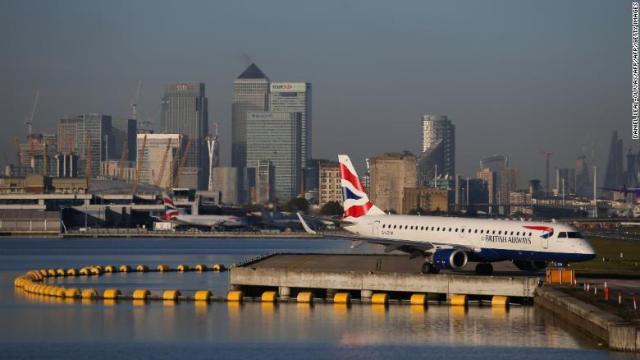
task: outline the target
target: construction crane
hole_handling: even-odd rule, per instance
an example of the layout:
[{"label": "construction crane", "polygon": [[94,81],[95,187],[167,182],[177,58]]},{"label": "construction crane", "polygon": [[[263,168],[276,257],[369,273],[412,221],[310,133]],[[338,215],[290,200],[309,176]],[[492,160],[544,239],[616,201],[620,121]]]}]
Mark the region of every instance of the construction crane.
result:
[{"label": "construction crane", "polygon": [[123,180],[125,180],[124,171],[126,160],[128,156],[128,146],[127,140],[124,140],[122,145],[121,152],[121,158],[119,163],[119,167],[117,177],[118,177]]},{"label": "construction crane", "polygon": [[162,158],[159,171],[155,181],[155,185],[156,187],[160,187],[162,180],[163,179],[166,165],[167,157],[171,147],[172,140],[173,139],[169,138],[164,152]]},{"label": "construction crane", "polygon": [[25,124],[27,127],[27,137],[30,138],[32,134],[32,127],[33,121],[37,107],[39,98],[39,89],[37,89],[35,94],[34,103],[33,103],[30,115],[26,117]]},{"label": "construction crane", "polygon": [[135,174],[134,177],[132,188],[132,193],[134,196],[137,192],[137,190],[143,163],[144,161],[144,152],[146,147],[147,137],[146,133],[143,139],[142,145],[138,154]]},{"label": "construction crane", "polygon": [[189,153],[192,143],[192,138],[188,138],[187,145],[186,143],[185,149],[180,160],[178,167],[175,172],[174,181],[173,187],[175,188],[179,187],[180,175],[180,173],[186,162],[188,158]]},{"label": "construction crane", "polygon": [[541,153],[546,159],[546,174],[545,191],[545,195],[548,196],[550,195],[550,158],[553,153],[548,151],[542,150],[541,149]]}]

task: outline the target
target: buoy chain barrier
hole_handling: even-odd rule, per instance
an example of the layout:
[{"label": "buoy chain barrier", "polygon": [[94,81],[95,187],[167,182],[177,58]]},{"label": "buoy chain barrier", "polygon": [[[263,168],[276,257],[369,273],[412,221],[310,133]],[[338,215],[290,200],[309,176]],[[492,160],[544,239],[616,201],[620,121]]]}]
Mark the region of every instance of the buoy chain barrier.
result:
[{"label": "buoy chain barrier", "polygon": [[[222,264],[214,264],[210,267],[203,264],[197,264],[193,267],[183,264],[172,270],[168,265],[161,264],[154,268],[143,264],[134,266],[92,265],[78,268],[60,269],[41,269],[28,271],[14,279],[14,285],[16,289],[28,294],[48,297],[87,301],[105,300],[110,302],[131,300],[145,303],[151,301],[160,301],[172,303],[176,303],[181,301],[201,303],[218,302],[241,302],[246,301],[275,303],[279,302],[312,304],[317,302],[322,303],[347,304],[373,304],[386,305],[390,303],[399,304],[408,304],[426,307],[427,303],[427,294],[422,293],[412,294],[409,300],[391,299],[388,293],[373,293],[369,301],[364,301],[360,299],[353,299],[350,292],[346,291],[337,292],[330,298],[314,298],[313,290],[302,290],[294,294],[295,296],[280,297],[277,290],[265,290],[258,297],[246,295],[243,291],[231,290],[224,296],[216,296],[209,290],[205,289],[188,291],[176,289],[151,290],[143,288],[139,288],[128,292],[115,288],[100,290],[92,288],[64,287],[46,282],[45,279],[60,277],[105,276],[104,274],[136,272],[198,271],[224,271],[228,269]],[[467,295],[452,294],[447,302],[452,306],[466,306],[470,303]],[[510,302],[509,296],[493,296],[490,301],[492,306],[508,307]]]}]

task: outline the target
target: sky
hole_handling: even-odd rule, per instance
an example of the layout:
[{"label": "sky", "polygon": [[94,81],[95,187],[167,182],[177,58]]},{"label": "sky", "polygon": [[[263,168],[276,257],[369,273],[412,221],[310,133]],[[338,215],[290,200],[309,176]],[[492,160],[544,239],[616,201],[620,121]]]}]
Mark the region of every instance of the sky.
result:
[{"label": "sky", "polygon": [[31,111],[36,89],[40,95],[33,126],[35,132],[53,133],[59,118],[91,111],[117,116],[127,116],[139,81],[143,82],[138,108],[142,118],[158,122],[163,86],[171,81],[200,81],[206,83],[210,121],[219,123],[223,164],[230,164],[231,101],[233,80],[253,61],[274,81],[311,81],[313,88],[313,157],[335,159],[337,153],[349,153],[357,167],[362,168],[366,157],[407,150],[417,154],[421,148],[421,115],[445,114],[456,124],[456,171],[462,176],[474,176],[481,158],[498,153],[509,155],[511,165],[520,170],[520,188],[531,178],[544,178],[544,151],[552,152],[551,167],[573,167],[577,156],[584,153],[594,161],[603,176],[612,131],[617,130],[626,148],[639,149],[631,138],[631,2],[626,0],[536,1],[495,0],[491,1],[300,1],[94,0],[0,0],[0,147],[2,163],[15,160],[14,136],[26,136],[25,118]]}]

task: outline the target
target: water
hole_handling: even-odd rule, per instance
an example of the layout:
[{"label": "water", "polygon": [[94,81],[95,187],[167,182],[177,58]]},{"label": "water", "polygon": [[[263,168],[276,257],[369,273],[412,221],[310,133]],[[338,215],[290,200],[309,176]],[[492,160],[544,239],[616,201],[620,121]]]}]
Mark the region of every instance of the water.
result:
[{"label": "water", "polygon": [[[290,303],[276,305],[256,303],[237,304],[215,303],[202,307],[191,303],[166,304],[159,301],[140,306],[127,301],[117,303],[68,301],[29,295],[13,289],[13,278],[33,268],[66,268],[92,264],[146,264],[153,267],[162,262],[174,267],[181,263],[190,264],[236,263],[251,257],[272,252],[358,252],[374,250],[370,248],[351,250],[348,242],[322,240],[218,239],[0,239],[0,358],[151,358],[156,359],[182,357],[195,358],[379,358],[400,357],[466,358],[477,357],[533,359],[543,358],[578,358],[584,359],[633,356],[599,350],[593,341],[554,320],[547,314],[533,307],[511,307],[508,311],[486,307],[471,306],[467,310],[445,306],[431,306],[425,310],[399,305],[384,307],[357,305],[349,307],[326,304],[305,305]],[[54,279],[68,286],[101,288],[116,287],[126,291],[140,287],[156,290],[171,289],[191,290],[210,289],[217,295],[225,295],[228,285],[228,273],[190,273],[106,274],[102,276]]]}]

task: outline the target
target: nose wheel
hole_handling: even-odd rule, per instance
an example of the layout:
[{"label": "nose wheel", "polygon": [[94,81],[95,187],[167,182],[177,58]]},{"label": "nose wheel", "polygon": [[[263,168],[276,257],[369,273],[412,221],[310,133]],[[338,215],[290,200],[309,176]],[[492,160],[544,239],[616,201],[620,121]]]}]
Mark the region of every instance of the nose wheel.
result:
[{"label": "nose wheel", "polygon": [[493,273],[493,267],[491,263],[480,263],[476,265],[476,269],[475,270],[478,275],[492,275]]},{"label": "nose wheel", "polygon": [[422,267],[421,272],[424,274],[438,274],[440,270],[440,269],[430,262],[426,261],[422,264]]}]

